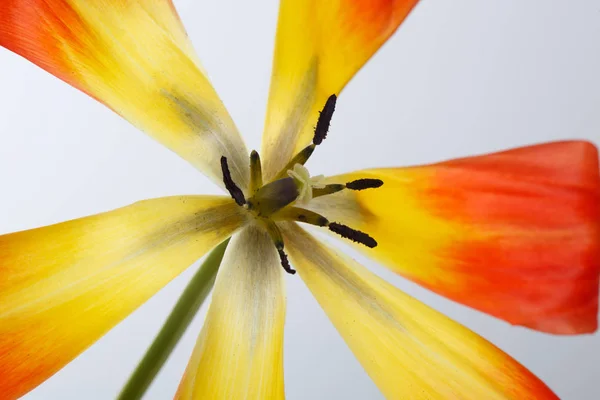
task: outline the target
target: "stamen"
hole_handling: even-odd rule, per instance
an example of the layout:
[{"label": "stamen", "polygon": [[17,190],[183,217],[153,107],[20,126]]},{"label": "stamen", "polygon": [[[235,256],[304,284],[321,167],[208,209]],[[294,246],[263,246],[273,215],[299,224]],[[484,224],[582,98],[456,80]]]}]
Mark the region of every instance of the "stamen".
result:
[{"label": "stamen", "polygon": [[317,226],[322,227],[328,226],[329,222],[326,218],[315,212],[305,209],[297,207],[288,207],[290,208],[285,208],[273,216],[275,219],[290,220],[306,223]]},{"label": "stamen", "polygon": [[372,237],[365,233],[361,231],[355,230],[345,225],[333,222],[328,225],[330,231],[334,232],[343,237],[351,240],[355,242],[360,243],[370,248],[373,248],[377,246],[377,242]]},{"label": "stamen", "polygon": [[293,275],[297,272],[291,268],[287,255],[284,250],[284,244],[283,237],[280,230],[275,223],[271,220],[263,220],[263,222],[267,232],[271,238],[278,252],[282,266],[286,272]]},{"label": "stamen", "polygon": [[275,176],[274,180],[282,179],[287,176],[287,171],[292,169],[297,164],[304,165],[308,160],[314,151],[316,146],[322,143],[322,142],[326,137],[329,129],[332,116],[334,112],[337,99],[337,96],[334,94],[329,97],[320,114],[315,129],[313,139],[313,144],[307,146],[292,158],[280,172]]},{"label": "stamen", "polygon": [[384,182],[379,179],[373,179],[365,178],[363,179],[358,179],[351,182],[346,183],[346,188],[358,191],[366,189],[374,188],[378,188],[382,186]]},{"label": "stamen", "polygon": [[297,207],[291,207],[288,209],[284,209],[275,214],[273,217],[280,220],[288,220],[305,223],[321,227],[328,227],[329,230],[345,238],[364,245],[370,248],[373,248],[377,246],[376,240],[367,234],[361,231],[353,229],[345,225],[334,222],[329,222],[326,218],[315,212],[305,209]]},{"label": "stamen", "polygon": [[283,249],[284,248],[279,248],[277,249],[281,262],[282,266],[286,272],[293,275],[296,274],[296,270],[295,270],[290,266],[287,255],[286,254]]},{"label": "stamen", "polygon": [[329,184],[322,188],[313,188],[312,195],[313,198],[332,194],[341,191],[346,188],[352,190],[358,191],[366,189],[374,188],[378,188],[382,186],[384,182],[382,180],[378,179],[363,178],[349,182],[345,184]]},{"label": "stamen", "polygon": [[263,185],[262,170],[261,161],[258,151],[253,150],[250,155],[250,185],[249,190],[251,195]]},{"label": "stamen", "polygon": [[337,95],[332,94],[327,100],[325,105],[320,113],[314,133],[313,142],[315,145],[319,145],[325,139],[329,129],[332,116],[334,112],[337,99]]},{"label": "stamen", "polygon": [[313,198],[332,194],[340,191],[346,188],[346,186],[342,184],[329,184],[322,188],[313,188],[312,195]]},{"label": "stamen", "polygon": [[222,156],[220,160],[223,177],[223,181],[227,190],[236,203],[240,206],[245,205],[246,201],[245,197],[241,189],[236,185],[231,176],[226,156]]}]

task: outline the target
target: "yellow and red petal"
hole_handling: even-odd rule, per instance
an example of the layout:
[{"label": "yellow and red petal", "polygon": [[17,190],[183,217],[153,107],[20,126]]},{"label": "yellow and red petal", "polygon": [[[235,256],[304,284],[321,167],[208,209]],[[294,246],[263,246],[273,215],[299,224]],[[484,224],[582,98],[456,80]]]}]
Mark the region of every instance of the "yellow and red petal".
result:
[{"label": "yellow and red petal", "polygon": [[209,399],[213,400],[246,399],[284,399],[283,364],[283,332],[285,316],[285,290],[279,258],[269,236],[255,227],[248,227],[234,237],[227,249],[216,279],[213,296],[205,323],[177,392],[176,399]]},{"label": "yellow and red petal", "polygon": [[0,44],[102,102],[191,163],[221,185],[220,156],[227,156],[235,181],[245,188],[248,180],[247,150],[231,119],[200,66],[171,0],[2,0],[0,4]]},{"label": "yellow and red petal", "polygon": [[330,95],[339,93],[353,76],[394,32],[419,0],[281,0],[272,77],[262,148],[265,178],[270,179],[285,166],[292,156],[311,141],[318,114]]},{"label": "yellow and red petal", "polygon": [[0,236],[0,397],[11,399],[22,396],[58,371],[205,253],[232,234],[245,220],[238,207],[227,197],[183,196],[147,200],[109,212],[45,227]]},{"label": "yellow and red petal", "polygon": [[600,262],[600,173],[597,150],[593,144],[580,141],[566,141],[526,147],[488,155],[464,158],[421,167],[366,170],[331,178],[332,181],[345,182],[360,178],[378,178],[384,181],[382,188],[352,192],[348,191],[312,201],[313,207],[328,217],[369,233],[380,243],[375,249],[364,251],[398,273],[444,296],[515,324],[554,334],[575,334],[593,332],[597,327]]},{"label": "yellow and red petal", "polygon": [[385,396],[390,399],[507,399],[522,400],[559,399],[546,385],[516,361],[480,336],[425,305],[382,280],[348,257],[337,254],[320,243],[300,228],[289,224],[285,232],[285,239],[290,258],[299,274],[366,371]]}]

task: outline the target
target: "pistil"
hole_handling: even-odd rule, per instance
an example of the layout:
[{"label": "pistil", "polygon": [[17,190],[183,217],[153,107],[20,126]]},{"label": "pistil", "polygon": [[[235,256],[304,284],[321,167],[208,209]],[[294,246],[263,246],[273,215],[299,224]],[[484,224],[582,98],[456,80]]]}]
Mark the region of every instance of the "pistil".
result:
[{"label": "pistil", "polygon": [[306,147],[295,156],[292,159],[280,172],[276,175],[275,180],[283,178],[288,176],[288,171],[293,169],[297,164],[304,165],[308,160],[316,148],[316,144],[312,144]]},{"label": "pistil", "polygon": [[248,209],[260,217],[267,218],[283,208],[294,202],[298,197],[300,193],[298,186],[293,178],[289,177],[266,184],[258,189],[250,199],[248,199],[247,205]]}]

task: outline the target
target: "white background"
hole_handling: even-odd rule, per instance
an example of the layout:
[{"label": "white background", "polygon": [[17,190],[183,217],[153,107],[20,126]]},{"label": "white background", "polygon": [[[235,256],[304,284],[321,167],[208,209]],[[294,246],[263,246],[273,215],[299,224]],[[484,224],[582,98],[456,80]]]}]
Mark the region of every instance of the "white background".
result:
[{"label": "white background", "polygon": [[[312,173],[330,174],[367,167],[407,165],[434,161],[556,139],[586,138],[600,144],[600,0],[424,0],[393,38],[357,76],[341,96],[330,135],[309,164]],[[7,51],[0,49],[0,233],[31,228],[119,207],[141,199],[178,194],[217,193],[217,189],[191,166],[141,133],[101,105]],[[178,0],[176,4],[210,77],[251,148],[259,148],[268,88],[278,3],[274,0],[253,1],[233,0]],[[564,399],[599,399],[600,336],[555,337],[515,327],[433,295],[357,256],[386,279],[491,340],[533,371]],[[382,397],[342,341],[298,277],[289,277],[285,351],[286,392],[289,399],[377,399]],[[193,272],[192,267],[77,359],[25,398],[30,399],[109,399],[115,396],[143,353]],[[149,391],[147,399],[167,399],[173,396],[204,318],[204,307]]]}]

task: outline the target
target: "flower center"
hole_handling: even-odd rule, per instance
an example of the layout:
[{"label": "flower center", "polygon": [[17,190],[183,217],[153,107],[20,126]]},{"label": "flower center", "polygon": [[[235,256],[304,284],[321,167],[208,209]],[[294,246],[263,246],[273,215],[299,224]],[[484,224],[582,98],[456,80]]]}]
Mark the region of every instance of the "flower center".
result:
[{"label": "flower center", "polygon": [[318,119],[312,144],[300,151],[276,176],[272,182],[263,185],[260,156],[256,151],[252,151],[250,158],[250,182],[249,193],[250,197],[246,199],[244,193],[235,183],[231,177],[226,157],[220,157],[224,183],[231,196],[238,205],[245,208],[266,231],[272,239],[281,259],[281,263],[286,272],[292,274],[296,272],[289,264],[284,248],[284,241],[276,222],[281,221],[293,221],[305,223],[321,227],[326,227],[331,231],[343,237],[372,248],[377,246],[377,241],[367,234],[339,223],[331,222],[325,217],[317,213],[301,207],[307,205],[313,198],[332,194],[344,190],[360,190],[377,188],[383,185],[383,181],[376,179],[360,179],[346,183],[326,184],[322,183],[324,176],[320,175],[311,177],[309,171],[304,165],[315,150],[316,146],[322,143],[327,134],[332,116],[335,109],[336,96],[332,94],[327,101]]}]

